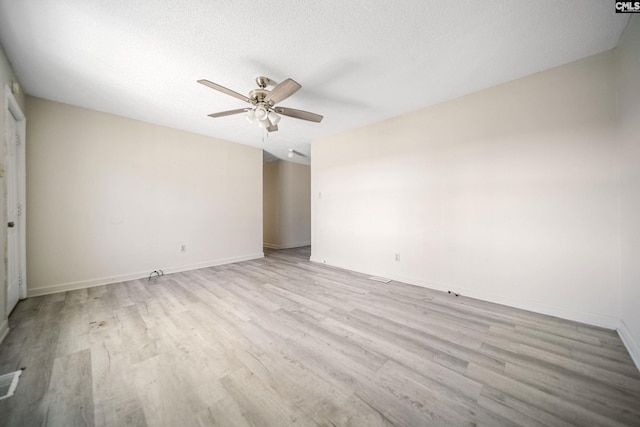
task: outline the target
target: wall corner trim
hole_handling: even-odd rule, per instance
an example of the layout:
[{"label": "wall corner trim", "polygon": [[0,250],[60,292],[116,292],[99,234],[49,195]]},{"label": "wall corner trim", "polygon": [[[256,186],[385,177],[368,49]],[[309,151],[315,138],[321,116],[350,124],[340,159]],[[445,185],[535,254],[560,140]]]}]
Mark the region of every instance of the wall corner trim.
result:
[{"label": "wall corner trim", "polygon": [[617,332],[625,346],[637,368],[640,372],[640,344],[636,341],[623,320],[621,320]]},{"label": "wall corner trim", "polygon": [[8,319],[4,319],[4,320],[0,325],[0,345],[7,336],[9,332],[9,328]]}]

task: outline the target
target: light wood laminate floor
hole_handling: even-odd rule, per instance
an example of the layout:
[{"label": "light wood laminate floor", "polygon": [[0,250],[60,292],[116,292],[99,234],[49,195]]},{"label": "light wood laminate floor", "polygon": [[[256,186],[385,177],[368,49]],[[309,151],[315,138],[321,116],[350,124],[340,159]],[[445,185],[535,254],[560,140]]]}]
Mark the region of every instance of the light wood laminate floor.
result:
[{"label": "light wood laminate floor", "polygon": [[612,331],[396,282],[382,284],[362,275],[308,262],[309,248],[269,251],[264,259],[168,275],[152,281],[140,280],[28,299],[20,303],[10,318],[11,333],[0,347],[0,374],[26,367],[14,397],[0,401],[0,425],[7,426],[305,426],[391,426],[488,425],[559,426],[640,425],[640,376],[617,334]]}]

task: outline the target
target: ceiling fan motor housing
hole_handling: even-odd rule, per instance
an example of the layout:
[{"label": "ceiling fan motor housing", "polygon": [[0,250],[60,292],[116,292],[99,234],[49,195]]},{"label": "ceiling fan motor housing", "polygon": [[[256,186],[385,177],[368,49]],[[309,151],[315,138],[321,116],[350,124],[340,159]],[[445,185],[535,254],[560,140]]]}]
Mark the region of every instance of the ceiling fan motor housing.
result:
[{"label": "ceiling fan motor housing", "polygon": [[261,88],[250,90],[249,97],[255,105],[256,104],[262,103],[266,103],[265,99],[270,92],[271,91]]}]

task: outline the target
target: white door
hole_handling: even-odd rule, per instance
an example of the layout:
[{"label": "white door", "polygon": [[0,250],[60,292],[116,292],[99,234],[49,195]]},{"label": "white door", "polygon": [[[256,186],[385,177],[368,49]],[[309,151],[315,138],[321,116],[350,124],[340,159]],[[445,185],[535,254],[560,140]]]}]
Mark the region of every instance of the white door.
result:
[{"label": "white door", "polygon": [[20,142],[17,130],[17,125],[15,117],[10,112],[6,116],[8,120],[6,124],[6,141],[7,149],[5,174],[7,189],[7,277],[8,284],[7,301],[7,313],[10,313],[19,300],[21,280],[20,275],[20,231],[21,225],[18,184],[18,165],[17,146]]},{"label": "white door", "polygon": [[6,226],[7,234],[6,259],[7,263],[7,290],[6,313],[10,313],[17,303],[19,299],[26,298],[26,256],[25,221],[25,138],[26,122],[25,117],[8,86],[5,86],[5,133],[4,137],[6,149],[5,163],[4,167],[6,188],[6,224],[0,224]]}]

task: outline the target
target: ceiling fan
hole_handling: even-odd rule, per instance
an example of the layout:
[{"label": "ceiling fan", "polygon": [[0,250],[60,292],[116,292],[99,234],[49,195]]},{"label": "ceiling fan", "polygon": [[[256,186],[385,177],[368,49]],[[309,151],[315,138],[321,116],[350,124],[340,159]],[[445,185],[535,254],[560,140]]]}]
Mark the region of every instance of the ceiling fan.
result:
[{"label": "ceiling fan", "polygon": [[231,110],[210,114],[207,116],[216,118],[245,112],[247,118],[251,123],[256,122],[259,126],[264,128],[269,132],[277,131],[280,118],[279,114],[295,118],[319,123],[323,119],[322,115],[309,112],[276,105],[290,96],[300,89],[301,85],[290,78],[278,84],[271,91],[265,88],[276,83],[268,78],[260,75],[256,80],[258,88],[251,91],[248,97],[205,79],[198,80],[198,82],[211,88],[244,101],[252,105],[252,107]]}]

